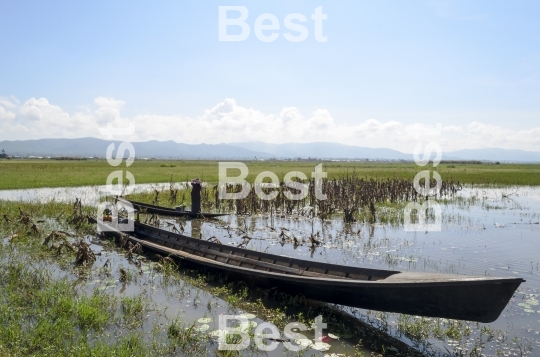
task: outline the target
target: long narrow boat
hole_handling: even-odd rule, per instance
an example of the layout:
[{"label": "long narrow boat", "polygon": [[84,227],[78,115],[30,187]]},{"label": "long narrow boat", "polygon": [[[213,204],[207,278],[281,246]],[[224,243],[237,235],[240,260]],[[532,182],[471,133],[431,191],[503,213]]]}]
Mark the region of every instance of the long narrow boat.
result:
[{"label": "long narrow boat", "polygon": [[[297,259],[223,245],[174,233],[137,222],[134,223],[134,232],[127,236],[131,241],[140,243],[142,247],[163,254],[179,257],[186,263],[221,272],[259,287],[268,288],[276,287],[281,291],[293,294],[301,294],[310,299],[360,308],[424,316],[476,321],[486,323],[496,321],[515,291],[524,280],[520,278],[503,278],[380,270],[338,265]],[[119,237],[125,233],[100,224],[101,228],[108,228],[109,232],[103,233]]]},{"label": "long narrow boat", "polygon": [[194,213],[190,211],[182,211],[170,208],[148,204],[130,200],[119,198],[118,200],[126,203],[130,203],[133,207],[140,212],[144,212],[166,216],[184,217],[197,218],[213,218],[226,215],[228,214],[204,213]]}]

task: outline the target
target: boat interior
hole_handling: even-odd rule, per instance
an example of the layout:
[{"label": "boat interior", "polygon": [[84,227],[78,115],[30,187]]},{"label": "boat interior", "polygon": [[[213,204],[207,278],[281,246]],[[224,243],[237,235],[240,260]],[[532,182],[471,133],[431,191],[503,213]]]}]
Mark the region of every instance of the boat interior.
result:
[{"label": "boat interior", "polygon": [[255,270],[308,277],[314,277],[330,279],[373,281],[382,280],[401,272],[397,271],[379,270],[345,266],[312,261],[308,261],[249,250],[193,238],[136,222],[135,237],[145,240],[198,257],[222,263]]}]

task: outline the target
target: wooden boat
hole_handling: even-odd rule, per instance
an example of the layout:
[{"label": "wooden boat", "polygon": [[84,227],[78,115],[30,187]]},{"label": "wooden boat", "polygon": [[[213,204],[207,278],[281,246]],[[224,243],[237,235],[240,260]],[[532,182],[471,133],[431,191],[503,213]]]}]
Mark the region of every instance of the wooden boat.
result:
[{"label": "wooden boat", "polygon": [[[277,287],[281,291],[295,295],[301,294],[310,299],[360,308],[424,316],[475,321],[487,323],[495,321],[504,309],[514,292],[524,280],[520,278],[503,278],[380,270],[338,265],[297,259],[223,245],[174,233],[137,222],[134,223],[134,232],[127,237],[132,241],[140,243],[142,247],[163,254],[181,258],[182,262],[217,271],[247,282],[252,285],[267,288]],[[118,237],[124,233],[116,230],[104,233]]]},{"label": "wooden boat", "polygon": [[204,213],[194,213],[190,211],[182,211],[170,208],[148,204],[121,198],[117,198],[120,202],[130,203],[133,207],[135,209],[142,213],[144,212],[166,216],[186,217],[193,218],[213,218],[226,215],[228,214]]}]

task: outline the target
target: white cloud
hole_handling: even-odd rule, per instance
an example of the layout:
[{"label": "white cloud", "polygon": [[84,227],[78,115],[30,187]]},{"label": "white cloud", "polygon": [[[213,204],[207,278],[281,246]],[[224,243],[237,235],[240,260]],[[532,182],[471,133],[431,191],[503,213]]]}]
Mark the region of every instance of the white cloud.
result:
[{"label": "white cloud", "polygon": [[7,97],[0,97],[0,106],[2,106],[5,108],[13,109],[17,107],[19,103],[19,101],[14,96],[11,96]]},{"label": "white cloud", "polygon": [[10,121],[16,118],[16,117],[15,113],[12,112],[5,109],[4,107],[0,106],[0,122],[3,121]]},{"label": "white cloud", "polygon": [[[256,109],[239,106],[234,99],[226,99],[196,117],[188,117],[180,115],[166,116],[155,114],[136,115],[130,118],[122,117],[120,110],[126,103],[112,98],[99,97],[94,100],[96,107],[72,114],[42,98],[32,98],[8,110],[0,105],[0,119],[2,123],[0,139],[29,139],[58,137],[69,138],[90,136],[101,137],[98,128],[110,124],[114,127],[126,127],[133,123],[137,132],[132,136],[118,139],[136,141],[159,140],[172,140],[184,143],[207,143],[211,144],[227,142],[260,141],[276,143],[297,142],[301,143],[326,141],[366,147],[387,147],[410,153],[419,141],[434,141],[439,143],[446,152],[467,148],[480,148],[497,147],[540,151],[540,127],[523,130],[517,130],[475,122],[465,126],[441,126],[434,123],[426,124],[422,123],[406,124],[396,121],[382,122],[372,118],[363,118],[355,124],[339,123],[328,110],[318,109],[306,116],[294,107],[287,107],[276,113],[264,113]],[[11,98],[10,103],[19,103]]]},{"label": "white cloud", "polygon": [[105,125],[110,122],[114,122],[121,119],[120,112],[121,107],[124,106],[125,102],[120,100],[117,100],[113,98],[102,97],[98,97],[94,99],[94,103],[99,106],[99,109],[95,112],[96,116],[96,123],[99,125]]},{"label": "white cloud", "polygon": [[52,123],[57,122],[61,123],[63,120],[67,120],[69,118],[69,114],[65,113],[60,107],[50,104],[46,98],[38,98],[40,99],[31,98],[24,103],[19,109],[19,113],[23,116],[21,117],[32,120],[44,121],[48,121]]}]

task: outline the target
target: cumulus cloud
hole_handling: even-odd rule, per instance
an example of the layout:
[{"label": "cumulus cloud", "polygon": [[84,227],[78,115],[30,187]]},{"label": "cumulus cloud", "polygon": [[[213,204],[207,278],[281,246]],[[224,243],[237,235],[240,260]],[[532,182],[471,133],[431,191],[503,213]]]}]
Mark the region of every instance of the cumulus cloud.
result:
[{"label": "cumulus cloud", "polygon": [[47,99],[43,98],[35,99],[36,98],[31,98],[24,103],[19,110],[19,112],[23,118],[32,120],[45,121],[59,121],[65,120],[69,118],[69,114],[65,113],[60,107],[50,104]]},{"label": "cumulus cloud", "polygon": [[0,97],[0,106],[11,109],[15,108],[18,106],[19,102],[14,96],[11,96],[7,97]]},{"label": "cumulus cloud", "polygon": [[203,111],[200,116],[190,117],[179,115],[166,116],[157,114],[144,114],[127,118],[121,115],[121,108],[127,103],[113,98],[99,97],[94,100],[94,105],[81,112],[71,114],[52,104],[45,98],[31,98],[19,106],[17,101],[10,99],[11,108],[0,101],[0,140],[11,139],[28,139],[58,137],[69,138],[90,136],[101,137],[99,129],[108,125],[119,128],[135,125],[135,134],[117,139],[134,141],[169,140],[191,144],[206,143],[213,144],[226,142],[260,141],[275,143],[298,142],[334,142],[365,147],[387,147],[410,153],[418,142],[434,141],[439,143],[445,151],[473,148],[497,147],[540,151],[540,127],[523,130],[517,130],[475,122],[465,126],[445,126],[421,123],[406,124],[396,121],[382,122],[372,118],[364,118],[353,124],[339,123],[327,109],[318,109],[307,116],[295,107],[286,107],[277,113],[264,113],[259,110],[238,105],[234,99],[227,99],[211,108]]},{"label": "cumulus cloud", "polygon": [[0,106],[0,122],[3,121],[10,121],[14,119],[15,119],[16,115],[12,112],[5,109],[4,107]]}]

